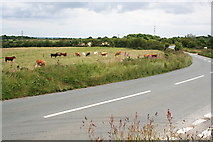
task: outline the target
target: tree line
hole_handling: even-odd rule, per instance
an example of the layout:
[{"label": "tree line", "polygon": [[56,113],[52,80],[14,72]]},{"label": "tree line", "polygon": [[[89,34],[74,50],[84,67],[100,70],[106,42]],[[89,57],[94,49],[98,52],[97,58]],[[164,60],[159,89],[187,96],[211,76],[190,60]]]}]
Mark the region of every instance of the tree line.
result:
[{"label": "tree line", "polygon": [[213,44],[213,40],[212,36],[208,35],[209,36],[198,36],[188,35],[184,37],[161,38],[160,36],[155,36],[148,34],[144,34],[138,33],[140,34],[130,34],[121,38],[116,37],[118,36],[114,36],[111,38],[105,37],[101,37],[95,38],[89,37],[84,39],[80,38],[40,38],[24,36],[12,36],[2,35],[1,38],[2,46],[3,48],[24,47],[89,47],[94,47],[98,46],[102,47],[123,47],[137,49],[151,49],[164,50],[168,48],[172,43],[176,46],[176,50],[179,50],[184,47],[187,48],[193,48],[202,49],[203,47],[207,47],[211,49],[212,49]]}]

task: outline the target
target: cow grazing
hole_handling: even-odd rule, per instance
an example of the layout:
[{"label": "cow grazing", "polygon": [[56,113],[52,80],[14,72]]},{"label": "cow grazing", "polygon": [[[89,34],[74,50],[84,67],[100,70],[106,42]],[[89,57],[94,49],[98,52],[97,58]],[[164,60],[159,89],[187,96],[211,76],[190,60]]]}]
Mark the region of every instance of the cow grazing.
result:
[{"label": "cow grazing", "polygon": [[14,56],[11,57],[5,57],[5,62],[10,61],[12,61],[17,58]]},{"label": "cow grazing", "polygon": [[84,52],[82,52],[82,55],[86,56],[86,53]]},{"label": "cow grazing", "polygon": [[43,60],[36,60],[36,65],[41,66],[45,66],[45,61]]},{"label": "cow grazing", "polygon": [[61,53],[61,55],[66,56],[67,56],[67,55],[66,51],[65,53]]},{"label": "cow grazing", "polygon": [[157,54],[145,54],[144,57],[147,58],[157,58]]},{"label": "cow grazing", "polygon": [[55,53],[58,55],[56,56],[61,56],[63,54],[60,52]]},{"label": "cow grazing", "polygon": [[151,55],[152,58],[157,58],[157,54],[153,54],[155,55]]},{"label": "cow grazing", "polygon": [[75,52],[75,55],[80,57],[80,53],[79,52]]},{"label": "cow grazing", "polygon": [[90,55],[90,52],[89,52],[85,55],[88,56]]},{"label": "cow grazing", "polygon": [[125,57],[129,57],[129,53],[125,52],[124,55]]},{"label": "cow grazing", "polygon": [[56,58],[58,56],[57,53],[55,54],[51,54],[51,58],[54,57]]},{"label": "cow grazing", "polygon": [[121,51],[119,51],[115,53],[115,57],[116,56],[121,54]]},{"label": "cow grazing", "polygon": [[96,51],[95,50],[94,55],[97,55],[99,53]]},{"label": "cow grazing", "polygon": [[107,56],[108,53],[106,52],[101,52],[102,57],[103,56]]}]

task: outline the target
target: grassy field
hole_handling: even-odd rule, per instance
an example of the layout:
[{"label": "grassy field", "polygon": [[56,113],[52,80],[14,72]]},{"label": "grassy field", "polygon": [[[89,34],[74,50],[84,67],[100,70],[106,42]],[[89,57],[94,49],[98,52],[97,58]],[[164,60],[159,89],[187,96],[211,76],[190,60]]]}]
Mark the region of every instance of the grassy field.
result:
[{"label": "grassy field", "polygon": [[192,53],[198,53],[198,55],[205,56],[206,57],[213,58],[213,53],[212,55],[213,51],[212,49],[196,49],[184,48],[184,52],[185,51]]},{"label": "grassy field", "polygon": [[[3,57],[2,58],[3,62],[2,61],[3,70],[7,70],[12,67],[11,66],[12,64],[13,68],[15,68],[19,65],[20,67],[24,67],[29,69],[33,69],[35,64],[36,59],[44,60],[46,63],[46,65],[56,65],[59,58],[59,63],[62,65],[67,65],[81,63],[109,63],[119,61],[124,58],[124,52],[128,52],[131,57],[132,58],[136,58],[137,56],[141,56],[141,57],[145,54],[158,54],[162,53],[162,52],[155,50],[136,50],[123,48],[91,47],[34,47],[36,48],[30,47],[32,48],[10,48],[4,49],[3,47],[3,54],[2,56],[4,57],[9,56],[16,56],[16,59],[15,59],[13,64],[9,62],[5,62]],[[58,52],[67,52],[68,55],[66,57],[60,56],[62,57],[56,57],[51,58],[50,55],[51,53],[55,53]],[[86,57],[82,56],[78,57],[73,54],[76,52],[80,52],[82,55],[82,52],[91,52],[91,55]],[[107,57],[103,57],[100,55],[96,55],[92,54],[96,51],[100,53],[104,51],[109,53]],[[114,54],[118,51],[122,51],[122,55],[115,57]]]},{"label": "grassy field", "polygon": [[[191,58],[189,55],[181,53],[182,52],[168,53],[164,54],[163,52],[155,50],[150,51],[144,50],[136,50],[120,48],[93,48],[80,48],[25,48],[3,49],[3,56],[16,56],[14,63],[3,61],[2,81],[2,98],[3,100],[44,94],[69,90],[104,84],[126,80],[139,78],[167,72],[189,66],[192,62]],[[82,52],[105,51],[109,53],[109,56],[103,57],[100,55],[92,55],[88,57],[77,57],[72,55],[77,51]],[[49,54],[55,52],[67,52],[69,56],[65,57],[51,58]],[[36,59],[42,59],[46,61],[46,66],[38,68],[33,68]],[[116,57],[114,55],[117,51],[128,52],[131,57],[126,59],[123,54]],[[143,58],[143,55],[148,53],[161,55],[157,58]],[[24,69],[18,69],[17,65],[18,65]],[[58,59],[61,61],[57,64]],[[141,59],[137,57],[141,55]]]}]

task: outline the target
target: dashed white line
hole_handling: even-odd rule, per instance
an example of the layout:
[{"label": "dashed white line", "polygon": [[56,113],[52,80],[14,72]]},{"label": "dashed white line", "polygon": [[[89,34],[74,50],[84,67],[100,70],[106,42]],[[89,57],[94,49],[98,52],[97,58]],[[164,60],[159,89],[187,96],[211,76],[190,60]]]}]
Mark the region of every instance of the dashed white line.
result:
[{"label": "dashed white line", "polygon": [[184,134],[194,128],[192,127],[188,127],[180,129],[176,132],[179,134]]},{"label": "dashed white line", "polygon": [[152,90],[147,90],[149,91],[146,91],[130,95],[126,96],[113,99],[97,103],[96,103],[89,105],[73,109],[71,109],[63,111],[56,113],[55,113],[48,115],[44,116],[44,118],[48,118],[64,114],[77,111],[93,107],[109,103],[122,100],[129,98],[138,96],[144,94],[152,92],[150,91]]},{"label": "dashed white line", "polygon": [[205,119],[199,119],[195,121],[191,124],[195,126],[206,121]]},{"label": "dashed white line", "polygon": [[175,85],[177,85],[190,81],[200,78],[204,77],[204,75],[202,75],[197,77],[196,77],[186,80],[179,82],[175,83]]}]

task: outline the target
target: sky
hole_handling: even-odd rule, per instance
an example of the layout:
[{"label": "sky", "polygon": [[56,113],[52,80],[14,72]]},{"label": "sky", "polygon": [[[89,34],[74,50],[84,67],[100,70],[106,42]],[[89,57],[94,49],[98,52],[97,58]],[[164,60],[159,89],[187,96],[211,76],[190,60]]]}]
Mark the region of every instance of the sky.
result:
[{"label": "sky", "polygon": [[191,34],[201,36],[206,36],[211,34],[211,1],[183,1],[179,2],[162,0],[156,1],[152,0],[148,1],[123,1],[117,2],[112,0],[108,2],[104,1],[99,2],[91,1],[78,1],[80,2],[62,0],[61,2],[46,0],[29,1],[25,0],[4,0],[0,6],[2,10],[0,19],[2,27],[2,34],[11,35],[21,35],[23,30],[23,35],[35,37],[60,37],[83,38],[92,37],[94,38],[107,36],[108,37],[117,36],[122,37],[129,34],[137,34],[137,33],[157,35],[163,37],[186,36],[184,35]]}]

